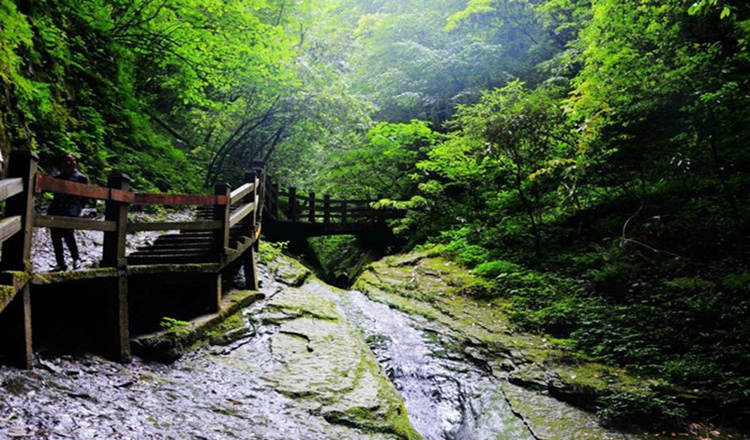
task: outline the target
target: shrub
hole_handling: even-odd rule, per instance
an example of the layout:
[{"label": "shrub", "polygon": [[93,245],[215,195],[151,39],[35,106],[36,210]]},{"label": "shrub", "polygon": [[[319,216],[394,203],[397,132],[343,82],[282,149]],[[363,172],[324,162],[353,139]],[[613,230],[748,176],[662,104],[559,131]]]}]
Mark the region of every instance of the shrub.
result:
[{"label": "shrub", "polygon": [[495,278],[504,274],[521,272],[521,267],[514,263],[503,260],[496,260],[488,262],[482,263],[476,266],[474,270],[475,274],[485,278]]},{"label": "shrub", "polygon": [[601,407],[597,414],[607,424],[617,426],[630,427],[638,425],[651,424],[659,426],[675,426],[680,424],[687,415],[685,408],[672,397],[655,395],[650,393],[638,394],[627,392],[619,392],[601,397],[597,400]]},{"label": "shrub", "polygon": [[260,241],[258,256],[258,261],[263,264],[267,264],[273,261],[279,257],[286,248],[288,246],[288,242],[283,242],[273,243],[264,241]]}]

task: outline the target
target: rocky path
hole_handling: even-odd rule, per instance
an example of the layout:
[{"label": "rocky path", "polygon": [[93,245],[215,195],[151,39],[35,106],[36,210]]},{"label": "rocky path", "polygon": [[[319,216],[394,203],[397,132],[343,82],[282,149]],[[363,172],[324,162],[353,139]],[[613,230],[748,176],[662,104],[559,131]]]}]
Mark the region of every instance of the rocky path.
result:
[{"label": "rocky path", "polygon": [[[264,269],[262,279],[266,300],[242,311],[224,331],[232,336],[216,334],[212,338],[225,344],[198,347],[170,366],[136,359],[129,365],[120,365],[91,354],[78,354],[46,359],[38,355],[33,372],[0,368],[0,438],[73,439],[361,439],[418,438],[409,424],[399,395],[383,374],[361,335],[336,312],[332,303],[303,290],[278,282]],[[297,267],[294,276],[280,277],[293,284],[307,276]]]},{"label": "rocky path", "polygon": [[563,375],[572,373],[554,366],[560,354],[550,353],[543,339],[509,333],[503,317],[454,291],[461,274],[445,260],[417,255],[386,260],[371,267],[356,286],[365,293],[335,289],[311,277],[309,272],[293,260],[281,259],[260,268],[263,299],[229,318],[204,342],[170,365],[137,360],[123,366],[87,352],[56,357],[37,355],[33,372],[0,367],[0,438],[56,439],[435,439],[481,440],[586,439],[621,440],[650,438],[644,435],[621,433],[600,428],[595,417],[548,396],[549,386],[564,389]]}]

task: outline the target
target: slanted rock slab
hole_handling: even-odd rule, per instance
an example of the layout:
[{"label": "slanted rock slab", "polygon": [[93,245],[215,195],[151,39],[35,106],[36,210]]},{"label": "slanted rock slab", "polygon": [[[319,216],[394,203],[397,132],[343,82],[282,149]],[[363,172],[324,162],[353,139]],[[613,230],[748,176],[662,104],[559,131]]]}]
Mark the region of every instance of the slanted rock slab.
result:
[{"label": "slanted rock slab", "polygon": [[280,326],[279,331],[272,337],[271,346],[274,357],[281,363],[282,368],[265,377],[278,391],[299,401],[315,414],[319,414],[331,422],[357,427],[365,431],[387,433],[406,439],[422,438],[410,425],[401,397],[385,376],[362,336],[337,312],[334,303],[301,289],[288,289],[275,297],[270,305],[273,310],[273,318]]}]

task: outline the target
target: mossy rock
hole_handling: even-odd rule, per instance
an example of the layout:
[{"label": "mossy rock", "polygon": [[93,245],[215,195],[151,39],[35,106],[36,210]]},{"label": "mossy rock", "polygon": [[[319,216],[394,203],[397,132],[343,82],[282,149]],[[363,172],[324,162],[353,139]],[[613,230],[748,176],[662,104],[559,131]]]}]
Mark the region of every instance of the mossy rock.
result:
[{"label": "mossy rock", "polygon": [[297,400],[312,413],[320,415],[330,422],[356,427],[366,432],[379,432],[405,439],[417,439],[422,438],[410,425],[401,397],[385,376],[362,336],[337,312],[334,303],[302,289],[288,289],[275,297],[270,305],[280,330],[271,339],[271,348],[274,355],[283,365],[281,369],[265,377],[281,393]]},{"label": "mossy rock", "polygon": [[302,285],[311,277],[312,273],[309,269],[297,261],[287,257],[282,256],[268,263],[268,267],[274,275],[274,278],[280,282],[293,287],[298,287]]},{"label": "mossy rock", "polygon": [[620,369],[579,360],[573,356],[569,341],[514,331],[505,312],[507,306],[502,298],[482,298],[466,295],[462,286],[473,286],[477,278],[466,269],[434,253],[422,252],[388,258],[370,265],[356,281],[355,287],[372,299],[411,314],[423,316],[442,329],[440,334],[456,339],[458,346],[474,348],[463,351],[469,361],[478,361],[484,366],[489,366],[496,377],[505,378],[528,389],[553,395],[584,408],[594,409],[600,396],[613,392],[632,392],[649,389],[654,383]]}]

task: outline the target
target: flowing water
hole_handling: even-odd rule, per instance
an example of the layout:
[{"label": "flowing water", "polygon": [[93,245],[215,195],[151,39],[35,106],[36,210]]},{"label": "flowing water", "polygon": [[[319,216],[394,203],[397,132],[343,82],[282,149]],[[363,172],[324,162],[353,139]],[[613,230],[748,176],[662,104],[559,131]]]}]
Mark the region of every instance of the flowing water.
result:
[{"label": "flowing water", "polygon": [[410,317],[386,305],[373,302],[360,292],[352,291],[343,294],[335,292],[321,284],[311,283],[306,286],[320,295],[336,302],[350,321],[362,330],[388,375],[402,395],[412,424],[426,439],[470,439],[525,440],[534,438],[522,420],[514,414],[504,397],[497,380],[482,369],[459,357],[452,357],[422,329],[426,326],[418,318]]},{"label": "flowing water", "polygon": [[[34,372],[0,368],[0,438],[85,439],[387,439],[393,435],[363,432],[355,427],[328,421],[296,399],[278,392],[266,378],[281,371],[282,362],[273,354],[271,340],[279,328],[265,319],[268,301],[288,287],[275,282],[266,271],[261,271],[263,290],[269,298],[244,310],[247,326],[240,339],[227,346],[204,347],[190,353],[171,365],[152,363],[137,359],[130,365],[120,365],[89,354],[45,358],[38,355]],[[385,371],[402,395],[412,424],[426,439],[474,439],[525,440],[535,438],[522,419],[514,414],[503,393],[501,383],[482,367],[444,349],[423,320],[403,314],[384,305],[371,301],[358,291],[345,292],[312,280],[300,288],[333,302],[352,325],[359,328]]]}]

